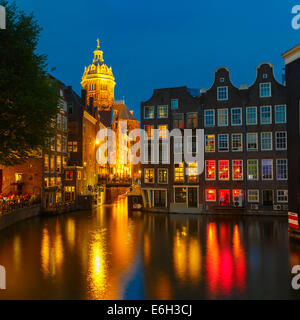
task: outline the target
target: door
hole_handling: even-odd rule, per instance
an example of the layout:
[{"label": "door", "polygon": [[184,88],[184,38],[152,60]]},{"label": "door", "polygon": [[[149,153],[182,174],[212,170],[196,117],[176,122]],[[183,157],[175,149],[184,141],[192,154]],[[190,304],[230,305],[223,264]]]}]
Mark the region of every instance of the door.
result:
[{"label": "door", "polygon": [[198,199],[197,194],[198,189],[196,188],[188,188],[188,207],[197,208],[198,206]]},{"label": "door", "polygon": [[273,204],[273,190],[263,190],[263,205],[266,206],[272,206]]}]

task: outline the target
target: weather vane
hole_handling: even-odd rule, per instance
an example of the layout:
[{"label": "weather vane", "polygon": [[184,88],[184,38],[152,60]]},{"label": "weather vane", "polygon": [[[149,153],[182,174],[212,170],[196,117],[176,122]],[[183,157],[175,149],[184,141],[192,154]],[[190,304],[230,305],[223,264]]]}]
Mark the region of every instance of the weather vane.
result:
[{"label": "weather vane", "polygon": [[97,40],[97,48],[99,49],[100,48],[99,37]]}]

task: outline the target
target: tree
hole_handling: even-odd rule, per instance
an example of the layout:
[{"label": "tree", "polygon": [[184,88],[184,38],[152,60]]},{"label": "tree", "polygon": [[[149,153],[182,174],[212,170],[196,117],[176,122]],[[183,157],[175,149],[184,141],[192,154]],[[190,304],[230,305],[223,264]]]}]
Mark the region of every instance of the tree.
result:
[{"label": "tree", "polygon": [[6,8],[6,29],[0,31],[0,164],[7,165],[13,165],[32,157],[36,152],[45,146],[47,140],[53,133],[53,129],[51,125],[58,112],[58,106],[59,96],[57,83],[52,80],[47,73],[47,56],[36,54],[36,50],[40,35],[41,29],[34,17],[33,14],[26,15],[23,11],[19,10],[14,2],[10,4],[4,0],[0,0],[0,4]]}]

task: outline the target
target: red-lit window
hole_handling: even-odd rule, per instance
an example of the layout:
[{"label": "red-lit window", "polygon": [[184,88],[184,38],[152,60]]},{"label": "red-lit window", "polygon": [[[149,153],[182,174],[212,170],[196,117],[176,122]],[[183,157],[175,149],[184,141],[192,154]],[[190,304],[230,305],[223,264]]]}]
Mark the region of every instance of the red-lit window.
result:
[{"label": "red-lit window", "polygon": [[215,202],[216,200],[216,190],[214,189],[206,189],[206,201],[209,202]]},{"label": "red-lit window", "polygon": [[65,179],[68,180],[73,180],[73,171],[66,171],[65,175]]},{"label": "red-lit window", "polygon": [[229,190],[220,190],[219,193],[219,202],[221,206],[229,206],[230,201],[230,197]]},{"label": "red-lit window", "polygon": [[233,160],[232,163],[232,168],[233,180],[243,180],[243,161],[241,160]]},{"label": "red-lit window", "polygon": [[206,180],[215,180],[216,171],[216,167],[215,160],[207,160],[206,163]]},{"label": "red-lit window", "polygon": [[219,160],[219,180],[229,180],[229,160]]}]

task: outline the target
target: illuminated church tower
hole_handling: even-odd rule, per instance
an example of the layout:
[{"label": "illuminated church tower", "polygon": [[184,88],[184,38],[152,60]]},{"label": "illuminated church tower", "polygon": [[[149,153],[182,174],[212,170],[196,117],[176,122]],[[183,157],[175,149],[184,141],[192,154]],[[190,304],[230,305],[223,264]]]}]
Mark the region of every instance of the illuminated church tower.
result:
[{"label": "illuminated church tower", "polygon": [[106,110],[110,110],[114,103],[114,94],[115,80],[112,72],[112,68],[104,64],[103,53],[100,49],[99,39],[97,39],[97,48],[94,52],[94,57],[93,61],[91,65],[85,68],[81,83],[82,87],[86,92],[87,102],[92,97],[94,102],[94,106],[97,106],[99,111]]}]

